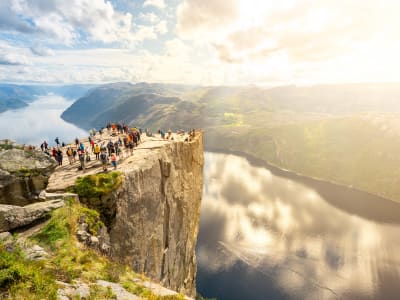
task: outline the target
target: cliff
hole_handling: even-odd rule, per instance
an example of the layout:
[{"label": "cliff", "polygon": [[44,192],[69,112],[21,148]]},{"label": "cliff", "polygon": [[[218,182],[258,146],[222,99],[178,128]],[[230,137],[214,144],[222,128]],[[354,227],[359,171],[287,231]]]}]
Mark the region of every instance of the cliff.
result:
[{"label": "cliff", "polygon": [[[124,154],[124,158],[119,161],[118,170],[121,174],[122,182],[111,192],[99,195],[80,195],[80,201],[99,211],[105,224],[107,225],[110,238],[110,255],[121,262],[130,266],[138,273],[142,273],[170,288],[187,295],[195,296],[196,260],[195,251],[198,229],[202,189],[203,151],[202,133],[200,131],[191,142],[184,142],[186,136],[174,135],[174,141],[163,140],[157,137],[143,137],[143,141],[134,151],[133,155]],[[57,168],[49,179],[48,192],[61,192],[73,187],[78,176],[89,175],[96,176],[101,173],[100,163],[93,161],[87,165],[86,171],[77,171],[76,165]]]}]

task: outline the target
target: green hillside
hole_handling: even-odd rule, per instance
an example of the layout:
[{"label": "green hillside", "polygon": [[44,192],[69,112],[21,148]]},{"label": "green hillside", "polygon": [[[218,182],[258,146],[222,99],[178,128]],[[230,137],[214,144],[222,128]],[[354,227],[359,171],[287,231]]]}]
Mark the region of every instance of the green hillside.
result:
[{"label": "green hillside", "polygon": [[[140,84],[130,86],[111,93],[113,85],[103,86],[104,90],[96,89],[90,95],[75,102],[64,114],[69,116],[67,120],[84,127],[101,126],[107,121],[122,121],[155,131],[160,128],[187,129],[194,127],[204,129],[206,149],[236,150],[250,154],[281,167],[306,175],[323,179],[354,187],[395,200],[400,202],[400,187],[397,183],[400,178],[400,132],[400,84],[359,84],[307,87],[296,87],[292,86],[270,89],[264,89],[256,87],[191,87],[185,86]],[[90,116],[81,121],[80,116]]]}]

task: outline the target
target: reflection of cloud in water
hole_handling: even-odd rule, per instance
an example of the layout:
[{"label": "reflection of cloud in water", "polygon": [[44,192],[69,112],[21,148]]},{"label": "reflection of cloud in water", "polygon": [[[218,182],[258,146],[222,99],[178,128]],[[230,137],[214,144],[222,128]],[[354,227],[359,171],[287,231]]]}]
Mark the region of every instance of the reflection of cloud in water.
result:
[{"label": "reflection of cloud in water", "polygon": [[[302,297],[358,297],[383,295],[379,288],[383,283],[379,281],[389,274],[400,280],[400,260],[398,256],[400,246],[397,242],[400,231],[398,226],[375,223],[347,213],[332,206],[310,188],[289,179],[272,175],[267,169],[251,166],[246,159],[231,155],[206,153],[205,178],[198,251],[199,266],[211,273],[229,269],[238,259],[275,280],[277,285],[290,294]],[[399,291],[400,287],[394,286]]]},{"label": "reflection of cloud in water", "polygon": [[80,137],[88,135],[86,131],[66,122],[60,118],[61,113],[72,103],[62,97],[54,95],[48,95],[37,99],[26,107],[21,109],[8,111],[0,114],[0,127],[2,131],[0,135],[0,139],[7,138],[15,140],[20,143],[39,145],[43,140],[47,140],[52,145],[55,137],[59,137],[60,141],[71,142],[76,136]]}]

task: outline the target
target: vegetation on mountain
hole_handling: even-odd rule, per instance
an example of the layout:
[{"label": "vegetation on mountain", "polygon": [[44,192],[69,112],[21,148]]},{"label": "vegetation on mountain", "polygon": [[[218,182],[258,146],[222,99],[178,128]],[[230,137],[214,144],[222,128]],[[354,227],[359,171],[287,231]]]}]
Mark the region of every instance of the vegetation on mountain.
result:
[{"label": "vegetation on mountain", "polygon": [[[108,121],[123,121],[135,126],[152,129],[154,133],[160,128],[169,128],[173,130],[195,128],[204,128],[205,149],[233,150],[245,152],[284,168],[309,176],[316,177],[354,187],[395,200],[400,201],[400,189],[397,183],[399,177],[400,163],[395,154],[400,152],[399,134],[400,96],[400,84],[366,84],[324,85],[309,87],[289,86],[269,89],[252,86],[242,87],[207,87],[141,84],[125,86],[114,86],[110,84],[94,90],[84,98],[78,100],[63,115],[68,121],[87,128],[98,126]],[[99,98],[105,101],[101,109],[93,105]],[[118,89],[118,93],[110,94],[110,90]],[[164,101],[173,94],[173,101]]]},{"label": "vegetation on mountain", "polygon": [[96,284],[97,280],[104,280],[116,283],[144,299],[159,300],[180,300],[185,298],[180,294],[172,296],[159,296],[140,284],[140,280],[147,280],[144,276],[133,272],[128,266],[112,261],[94,250],[84,247],[78,243],[75,233],[78,226],[78,221],[83,215],[89,227],[89,231],[94,233],[101,224],[98,217],[98,212],[82,206],[76,201],[70,199],[67,206],[53,212],[51,219],[38,233],[32,236],[24,243],[38,243],[45,248],[49,254],[49,258],[38,261],[28,259],[20,247],[15,243],[11,252],[0,241],[0,298],[21,299],[57,299],[57,291],[60,287],[60,282],[73,283],[75,279],[90,286],[90,299],[116,299],[111,289]]}]

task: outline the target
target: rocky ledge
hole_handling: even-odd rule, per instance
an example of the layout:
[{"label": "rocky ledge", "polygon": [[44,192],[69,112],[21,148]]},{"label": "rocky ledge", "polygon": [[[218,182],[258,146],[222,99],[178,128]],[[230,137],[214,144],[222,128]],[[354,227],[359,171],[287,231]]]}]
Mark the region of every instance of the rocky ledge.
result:
[{"label": "rocky ledge", "polygon": [[[142,135],[142,142],[134,149],[133,154],[123,152],[119,158],[117,170],[122,175],[122,183],[114,190],[106,194],[89,196],[80,194],[80,202],[99,211],[107,227],[110,238],[110,256],[130,266],[138,273],[144,274],[167,287],[189,296],[195,296],[196,263],[195,250],[197,236],[202,192],[203,152],[202,132],[197,132],[194,138],[188,139],[187,135],[172,135],[172,139],[166,140],[159,136],[149,137]],[[50,177],[47,192],[65,192],[75,185],[77,178],[91,175],[104,174],[99,161],[93,160],[86,164],[86,170],[78,170],[77,163],[69,165],[66,160]],[[108,136],[103,134],[102,138],[96,136],[95,141],[100,144],[110,140],[116,141],[119,136]],[[87,140],[84,140],[85,147],[89,147]]]},{"label": "rocky ledge", "polygon": [[56,166],[56,162],[49,156],[40,151],[32,150],[24,150],[22,146],[12,143],[2,144],[0,141],[0,204],[6,204],[22,206],[33,203],[38,201],[38,197],[40,193],[46,186],[50,175],[54,170]]}]

